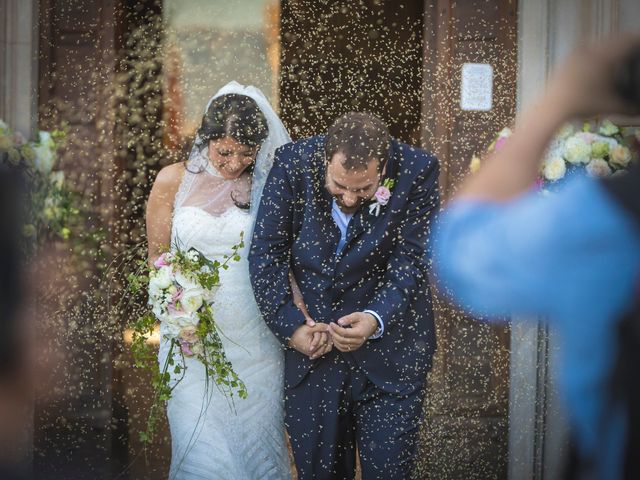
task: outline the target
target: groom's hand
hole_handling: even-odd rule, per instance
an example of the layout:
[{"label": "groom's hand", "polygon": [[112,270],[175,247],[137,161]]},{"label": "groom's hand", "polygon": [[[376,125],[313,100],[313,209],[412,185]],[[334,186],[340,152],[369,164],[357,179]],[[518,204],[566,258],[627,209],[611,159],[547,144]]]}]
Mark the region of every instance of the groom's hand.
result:
[{"label": "groom's hand", "polygon": [[368,313],[360,312],[355,312],[341,318],[335,323],[330,323],[329,327],[333,342],[337,349],[343,352],[355,351],[360,348],[370,336],[374,334],[378,327],[378,322],[374,316]]},{"label": "groom's hand", "polygon": [[306,324],[301,325],[293,334],[289,340],[289,346],[313,360],[322,356],[329,352],[332,348],[331,336],[328,333],[328,325],[319,322],[315,322],[309,319]]}]

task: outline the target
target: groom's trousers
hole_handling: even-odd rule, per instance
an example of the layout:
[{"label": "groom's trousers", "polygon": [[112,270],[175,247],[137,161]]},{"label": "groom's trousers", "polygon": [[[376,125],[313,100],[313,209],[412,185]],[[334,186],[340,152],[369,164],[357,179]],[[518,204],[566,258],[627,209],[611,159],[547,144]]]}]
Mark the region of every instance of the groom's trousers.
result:
[{"label": "groom's trousers", "polygon": [[360,457],[363,480],[385,479],[402,480],[411,477],[424,396],[424,385],[402,394],[387,393],[372,384],[354,362],[334,349],[326,356],[318,361],[299,385],[286,390],[286,421],[300,480],[350,480],[354,478],[356,443]]}]

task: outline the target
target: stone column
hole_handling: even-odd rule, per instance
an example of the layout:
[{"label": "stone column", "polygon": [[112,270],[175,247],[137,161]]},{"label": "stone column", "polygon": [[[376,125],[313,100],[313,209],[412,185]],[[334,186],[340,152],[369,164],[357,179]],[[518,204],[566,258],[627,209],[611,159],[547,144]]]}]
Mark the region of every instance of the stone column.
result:
[{"label": "stone column", "polygon": [[38,0],[3,0],[0,5],[0,117],[8,123],[15,131],[19,131],[28,138],[35,130],[37,124],[38,56]]}]

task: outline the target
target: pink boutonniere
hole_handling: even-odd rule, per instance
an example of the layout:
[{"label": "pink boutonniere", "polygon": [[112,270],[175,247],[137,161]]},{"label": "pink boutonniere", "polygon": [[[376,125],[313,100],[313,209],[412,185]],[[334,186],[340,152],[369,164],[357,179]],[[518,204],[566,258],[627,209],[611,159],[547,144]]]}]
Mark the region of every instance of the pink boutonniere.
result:
[{"label": "pink boutonniere", "polygon": [[374,195],[375,199],[369,207],[369,213],[377,217],[380,213],[382,207],[386,206],[391,196],[391,190],[396,182],[391,179],[385,179],[382,185],[379,187]]}]

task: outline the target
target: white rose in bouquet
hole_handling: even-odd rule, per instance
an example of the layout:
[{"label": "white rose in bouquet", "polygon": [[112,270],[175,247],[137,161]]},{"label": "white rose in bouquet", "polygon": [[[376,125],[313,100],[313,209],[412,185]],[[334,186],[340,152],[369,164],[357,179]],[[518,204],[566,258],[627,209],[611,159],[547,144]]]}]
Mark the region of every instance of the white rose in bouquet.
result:
[{"label": "white rose in bouquet", "polygon": [[542,174],[548,180],[552,181],[556,181],[564,177],[566,173],[566,167],[564,159],[560,157],[556,156],[544,162]]},{"label": "white rose in bouquet", "polygon": [[197,279],[192,277],[191,275],[187,275],[180,271],[175,273],[175,279],[178,284],[185,289],[199,288],[197,281]]},{"label": "white rose in bouquet", "polygon": [[184,311],[188,313],[195,313],[202,307],[204,300],[203,295],[205,290],[198,288],[190,288],[192,289],[185,290],[180,299],[180,303]]},{"label": "white rose in bouquet", "polygon": [[173,274],[171,266],[162,267],[152,274],[150,280],[150,289],[152,281],[155,284],[153,288],[165,289],[171,286],[173,282]]},{"label": "white rose in bouquet", "polygon": [[618,168],[626,168],[631,160],[631,152],[629,148],[621,145],[618,145],[610,149],[609,156],[611,165]]},{"label": "white rose in bouquet", "polygon": [[591,148],[590,144],[582,138],[576,135],[568,139],[565,144],[564,158],[570,163],[574,164],[585,163],[589,163],[591,156]]},{"label": "white rose in bouquet", "polygon": [[53,148],[54,150],[55,145],[49,132],[41,131],[39,133],[39,144],[33,148],[36,157],[34,162],[37,170],[43,173],[48,173],[52,170],[55,158]]},{"label": "white rose in bouquet", "polygon": [[586,170],[588,174],[594,177],[606,177],[611,175],[612,171],[609,165],[605,160],[601,159],[594,159],[586,166]]},{"label": "white rose in bouquet", "polygon": [[177,335],[183,329],[189,327],[194,327],[198,325],[199,320],[197,315],[181,310],[172,310],[170,313],[162,317],[161,321],[165,324],[170,327],[171,333]]}]

